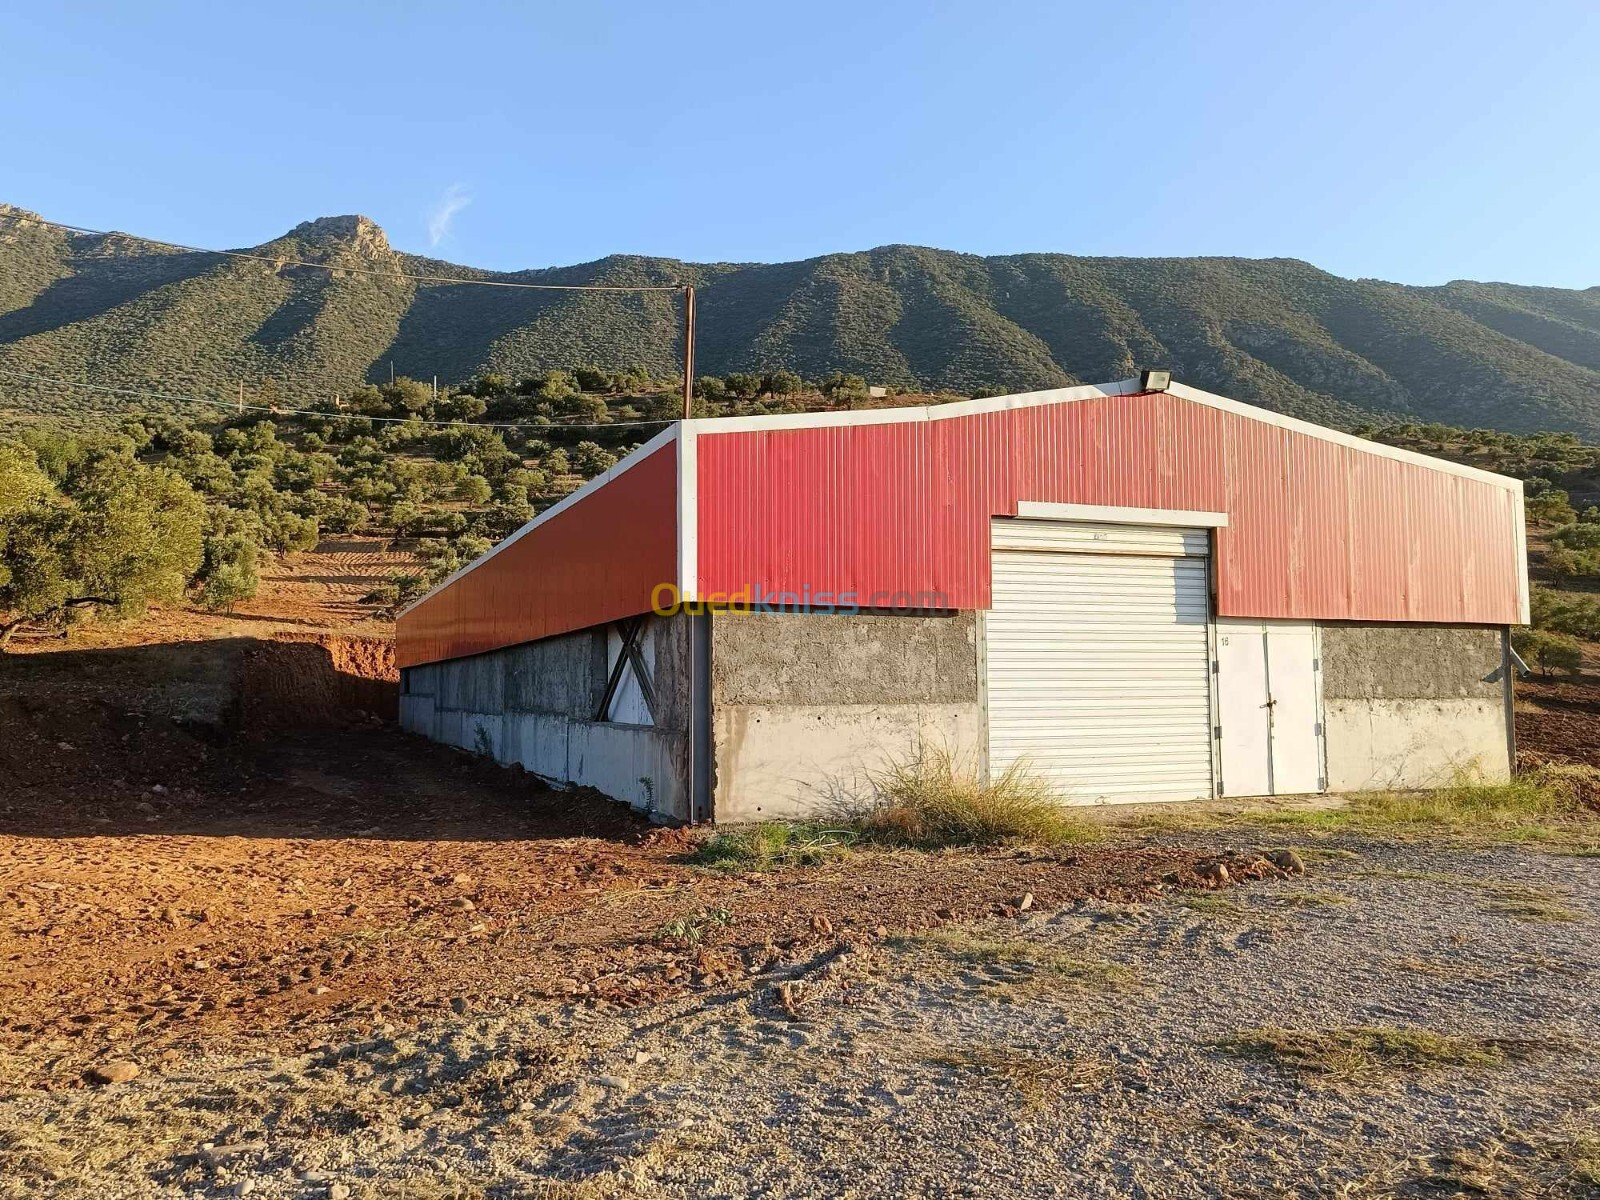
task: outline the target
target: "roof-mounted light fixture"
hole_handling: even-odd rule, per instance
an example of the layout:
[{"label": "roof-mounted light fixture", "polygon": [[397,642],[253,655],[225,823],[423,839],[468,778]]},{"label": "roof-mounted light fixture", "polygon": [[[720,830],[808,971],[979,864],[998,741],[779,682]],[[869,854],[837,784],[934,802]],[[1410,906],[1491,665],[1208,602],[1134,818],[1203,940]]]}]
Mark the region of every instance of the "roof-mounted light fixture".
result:
[{"label": "roof-mounted light fixture", "polygon": [[1140,372],[1140,390],[1144,392],[1164,392],[1169,389],[1172,381],[1172,374],[1170,370],[1153,370],[1147,369]]}]

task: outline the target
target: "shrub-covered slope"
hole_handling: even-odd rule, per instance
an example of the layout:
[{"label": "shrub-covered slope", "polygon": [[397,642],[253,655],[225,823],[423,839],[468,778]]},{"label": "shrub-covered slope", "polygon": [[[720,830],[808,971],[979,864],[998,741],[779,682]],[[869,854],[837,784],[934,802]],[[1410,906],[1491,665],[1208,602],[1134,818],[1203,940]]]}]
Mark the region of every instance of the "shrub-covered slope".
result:
[{"label": "shrub-covered slope", "polygon": [[[1339,278],[1297,260],[1084,258],[1054,253],[983,257],[894,245],[783,264],[697,264],[624,255],[564,268],[496,274],[402,254],[364,217],[335,217],[304,223],[256,252],[348,268],[527,282],[697,284],[701,316],[699,374],[786,367],[812,379],[840,370],[903,388],[1016,390],[1125,377],[1138,366],[1169,365],[1184,381],[1312,419],[1348,425],[1367,413],[1511,430],[1559,429],[1600,437],[1600,289],[1581,291],[1462,282],[1431,288]],[[65,234],[16,209],[0,205],[0,369],[161,390],[234,395],[239,387],[309,398],[396,373],[456,383],[490,371],[519,379],[557,366],[643,367],[656,378],[671,376],[679,361],[678,299],[673,295],[539,292],[404,280],[174,251],[130,237]],[[0,408],[37,414],[116,409],[120,403],[0,377]]]}]

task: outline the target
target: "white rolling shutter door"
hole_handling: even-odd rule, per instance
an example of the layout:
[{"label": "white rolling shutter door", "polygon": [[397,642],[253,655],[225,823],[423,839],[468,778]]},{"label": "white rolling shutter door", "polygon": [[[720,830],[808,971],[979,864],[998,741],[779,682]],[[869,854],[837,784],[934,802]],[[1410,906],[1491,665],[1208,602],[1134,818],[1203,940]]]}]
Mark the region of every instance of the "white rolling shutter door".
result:
[{"label": "white rolling shutter door", "polygon": [[995,776],[1017,762],[1051,782],[1074,804],[1198,799],[1212,795],[1212,769],[1207,532],[1189,529],[999,519],[994,522],[993,595],[986,636],[990,772]]}]

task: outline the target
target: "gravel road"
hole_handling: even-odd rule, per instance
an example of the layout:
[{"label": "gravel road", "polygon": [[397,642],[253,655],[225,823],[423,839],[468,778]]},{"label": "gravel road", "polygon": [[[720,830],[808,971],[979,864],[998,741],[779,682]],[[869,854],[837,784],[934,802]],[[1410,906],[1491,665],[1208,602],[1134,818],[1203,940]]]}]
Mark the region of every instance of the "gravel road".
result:
[{"label": "gravel road", "polygon": [[[785,986],[760,985],[627,1013],[546,1005],[479,1017],[470,1011],[404,1032],[385,1026],[296,1055],[255,1055],[235,1044],[196,1047],[160,1075],[100,1090],[14,1094],[0,1119],[0,1154],[11,1160],[0,1195],[412,1197],[615,1196],[1579,1196],[1600,1194],[1600,1126],[1595,1111],[1596,920],[1600,918],[1600,858],[1346,841],[1321,847],[1306,877],[1128,905],[1094,901],[817,956]],[[1324,1034],[1366,1026],[1432,1031],[1486,1051],[1488,1065],[1403,1065],[1377,1058],[1322,1072],[1218,1045],[1261,1026]]]}]

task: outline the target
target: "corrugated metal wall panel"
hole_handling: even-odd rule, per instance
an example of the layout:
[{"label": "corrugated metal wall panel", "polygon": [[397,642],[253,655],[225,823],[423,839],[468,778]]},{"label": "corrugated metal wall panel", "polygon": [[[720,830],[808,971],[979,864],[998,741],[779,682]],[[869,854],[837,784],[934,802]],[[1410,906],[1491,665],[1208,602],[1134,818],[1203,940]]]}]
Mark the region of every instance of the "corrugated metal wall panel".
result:
[{"label": "corrugated metal wall panel", "polygon": [[677,449],[669,442],[398,618],[396,630],[397,662],[401,667],[484,652],[649,611],[654,586],[676,581],[677,528],[676,523]]},{"label": "corrugated metal wall panel", "polygon": [[863,605],[889,606],[894,596],[939,597],[947,608],[990,607],[989,518],[1016,514],[1019,500],[1228,512],[1229,524],[1216,532],[1217,611],[1221,616],[1502,624],[1520,620],[1516,496],[1505,486],[1395,459],[1168,393],[1099,397],[936,420],[717,433],[711,424],[698,430],[699,585],[702,591],[825,591],[854,594]]}]

